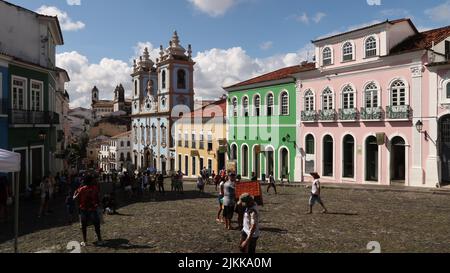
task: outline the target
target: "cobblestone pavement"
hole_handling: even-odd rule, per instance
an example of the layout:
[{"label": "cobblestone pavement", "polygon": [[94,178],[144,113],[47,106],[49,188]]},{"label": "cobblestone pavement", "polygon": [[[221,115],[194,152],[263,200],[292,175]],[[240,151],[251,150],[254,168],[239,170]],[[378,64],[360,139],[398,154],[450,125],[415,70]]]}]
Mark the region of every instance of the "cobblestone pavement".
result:
[{"label": "cobblestone pavement", "polygon": [[[265,206],[261,208],[261,228],[262,232],[257,251],[261,253],[302,253],[345,252],[368,253],[367,244],[371,241],[379,241],[382,252],[450,252],[450,196],[424,193],[396,192],[382,192],[346,189],[323,189],[323,199],[331,214],[320,214],[320,208],[316,206],[314,215],[306,215],[308,196],[308,190],[303,187],[279,188],[279,194],[265,195]],[[217,205],[216,195],[214,187],[208,186],[205,195],[196,192],[193,184],[185,186],[186,194],[180,195],[169,193],[155,201],[150,201],[146,198],[125,204],[119,209],[120,215],[106,217],[102,230],[106,246],[98,248],[92,244],[96,239],[92,226],[88,231],[88,246],[82,250],[87,253],[236,253],[240,231],[225,231],[223,226],[215,221]],[[19,240],[21,252],[66,252],[67,242],[81,240],[81,234],[78,224],[66,225],[64,218],[64,209],[62,205],[54,205],[54,214],[40,220],[37,219],[37,204],[24,204],[23,208],[22,235]],[[11,227],[3,225],[0,229],[0,252],[13,252]]]}]

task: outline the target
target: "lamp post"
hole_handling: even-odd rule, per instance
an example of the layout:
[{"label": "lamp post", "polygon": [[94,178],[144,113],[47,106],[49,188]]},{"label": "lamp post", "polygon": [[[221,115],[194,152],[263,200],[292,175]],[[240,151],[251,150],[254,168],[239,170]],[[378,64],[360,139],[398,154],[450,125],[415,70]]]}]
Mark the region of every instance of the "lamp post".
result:
[{"label": "lamp post", "polygon": [[424,134],[425,138],[425,140],[428,140],[428,132],[425,130],[424,132],[423,127],[423,123],[420,119],[416,124],[416,126],[415,124],[417,130],[420,134]]}]

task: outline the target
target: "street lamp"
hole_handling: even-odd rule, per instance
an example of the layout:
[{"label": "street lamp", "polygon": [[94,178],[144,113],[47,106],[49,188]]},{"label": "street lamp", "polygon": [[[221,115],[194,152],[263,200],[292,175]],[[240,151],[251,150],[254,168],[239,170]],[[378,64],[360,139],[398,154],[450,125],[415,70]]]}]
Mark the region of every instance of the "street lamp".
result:
[{"label": "street lamp", "polygon": [[416,124],[415,126],[416,126],[417,131],[421,134],[423,133],[425,137],[425,140],[428,140],[428,132],[425,130],[424,132],[423,127],[423,123],[420,119]]}]

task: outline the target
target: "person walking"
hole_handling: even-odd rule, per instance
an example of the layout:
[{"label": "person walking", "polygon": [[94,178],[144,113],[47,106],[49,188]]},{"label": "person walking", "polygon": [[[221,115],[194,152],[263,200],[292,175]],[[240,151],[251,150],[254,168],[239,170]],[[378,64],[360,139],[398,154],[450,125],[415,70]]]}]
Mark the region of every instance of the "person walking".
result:
[{"label": "person walking", "polygon": [[228,230],[232,230],[232,226],[231,223],[233,216],[235,208],[235,203],[236,199],[235,190],[236,174],[234,173],[230,173],[229,175],[229,179],[223,186],[224,200],[223,202],[224,206],[223,215],[225,223],[225,228]]},{"label": "person walking", "polygon": [[47,176],[42,179],[40,186],[41,195],[40,193],[41,198],[41,202],[39,212],[38,218],[41,218],[43,214],[46,215],[48,215],[49,210],[50,192],[50,186],[51,188],[50,182],[48,177]]},{"label": "person walking", "polygon": [[321,194],[320,175],[317,173],[311,173],[310,175],[312,176],[314,180],[312,184],[311,195],[309,202],[309,210],[306,214],[312,214],[313,212],[313,207],[317,202],[321,205],[323,209],[322,213],[327,213],[328,211],[324,205],[321,198]]},{"label": "person walking", "polygon": [[202,175],[200,175],[197,180],[197,188],[198,188],[200,193],[204,193],[205,184],[205,180],[203,176],[202,178]]},{"label": "person walking", "polygon": [[157,176],[158,190],[160,194],[165,195],[164,182],[164,177],[162,173],[159,173]]},{"label": "person walking", "polygon": [[277,194],[277,190],[274,177],[273,174],[273,172],[271,172],[269,176],[269,184],[267,189],[267,193],[269,193],[269,190],[273,187],[275,191],[275,194]]},{"label": "person walking", "polygon": [[96,242],[99,246],[103,245],[100,226],[100,216],[98,212],[99,202],[99,193],[98,189],[95,185],[93,177],[87,176],[84,182],[84,186],[80,187],[74,194],[73,199],[78,199],[79,205],[79,209],[81,225],[83,241],[81,242],[81,246],[85,247],[87,240],[87,229],[89,222],[92,222],[94,226],[98,241]]},{"label": "person walking", "polygon": [[[224,218],[222,214],[223,213],[224,205],[224,186],[225,182],[224,181],[220,181],[219,186],[219,194],[218,196],[219,208],[216,221],[219,223],[223,223],[224,222]],[[219,177],[220,179],[220,176],[216,176]]]},{"label": "person walking", "polygon": [[253,197],[247,193],[240,196],[238,204],[244,208],[245,212],[244,211],[243,228],[241,234],[241,238],[239,247],[242,253],[255,254],[256,250],[257,242],[260,236],[259,219],[259,212],[255,201]]}]

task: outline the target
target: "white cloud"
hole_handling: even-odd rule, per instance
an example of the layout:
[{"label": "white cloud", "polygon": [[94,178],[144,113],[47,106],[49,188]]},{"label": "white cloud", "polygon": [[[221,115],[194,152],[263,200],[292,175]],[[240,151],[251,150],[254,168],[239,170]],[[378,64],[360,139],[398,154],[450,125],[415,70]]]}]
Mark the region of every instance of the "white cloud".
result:
[{"label": "white cloud", "polygon": [[57,54],[56,58],[57,66],[66,69],[72,81],[66,86],[71,98],[71,108],[82,106],[86,108],[90,108],[91,92],[94,85],[98,87],[102,99],[112,99],[114,90],[117,85],[122,84],[127,92],[127,96],[131,94],[131,78],[132,68],[126,63],[120,60],[104,58],[97,64],[89,62],[88,58],[75,51]]},{"label": "white cloud", "polygon": [[441,22],[450,23],[450,1],[448,1],[444,3],[435,7],[425,10],[425,14],[432,20],[436,22]]},{"label": "white cloud", "polygon": [[59,10],[57,7],[44,5],[35,11],[38,13],[45,15],[53,16],[57,16],[59,20],[61,27],[63,31],[76,31],[84,28],[85,26],[84,22],[78,21],[74,22],[69,16],[66,12]]},{"label": "white cloud", "polygon": [[298,14],[289,16],[288,18],[293,18],[297,21],[306,24],[310,24],[311,20],[312,21],[317,24],[321,22],[324,17],[326,17],[326,14],[322,12],[317,12],[315,15],[311,16],[309,15],[305,12],[301,13],[303,14]]},{"label": "white cloud", "polygon": [[67,0],[67,4],[73,6],[73,5],[77,5],[77,6],[81,5],[81,0]]},{"label": "white cloud", "polygon": [[273,46],[273,42],[271,41],[267,41],[265,42],[260,45],[260,49],[264,50],[268,50],[272,48]]},{"label": "white cloud", "polygon": [[157,58],[161,57],[159,55],[160,49],[156,47],[154,47],[152,43],[147,41],[148,42],[139,42],[133,47],[134,53],[130,60],[131,65],[136,58],[137,61],[141,55],[142,57],[145,48],[147,48],[149,52],[150,57],[155,63]]},{"label": "white cloud", "polygon": [[222,16],[230,9],[235,5],[237,4],[238,0],[187,0],[199,10],[207,14],[212,17],[217,17]]},{"label": "white cloud", "polygon": [[380,6],[381,4],[381,0],[367,0],[367,4],[371,6]]}]

